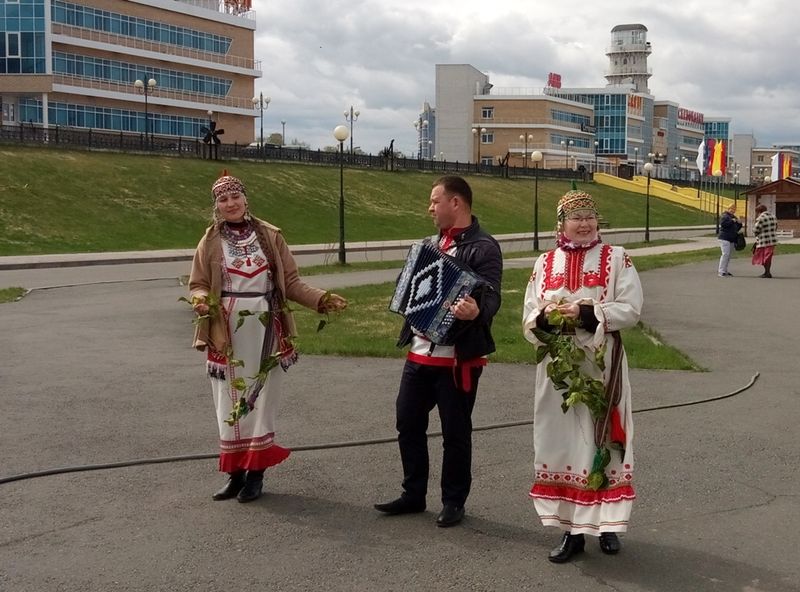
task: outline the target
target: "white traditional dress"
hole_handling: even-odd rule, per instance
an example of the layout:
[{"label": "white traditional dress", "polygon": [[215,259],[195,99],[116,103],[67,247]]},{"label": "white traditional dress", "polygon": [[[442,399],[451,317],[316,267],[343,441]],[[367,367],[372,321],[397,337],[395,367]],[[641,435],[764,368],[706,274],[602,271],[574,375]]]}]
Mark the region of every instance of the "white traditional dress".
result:
[{"label": "white traditional dress", "polygon": [[[621,349],[621,363],[617,364],[620,376],[619,402],[611,408],[611,428],[617,441],[624,442],[624,450],[611,450],[611,462],[604,470],[609,483],[596,491],[586,485],[598,448],[595,439],[596,426],[586,405],[579,403],[569,408],[566,414],[562,410],[562,391],[556,390],[546,371],[549,355],[536,368],[534,415],[534,448],[535,480],[530,493],[543,525],[558,527],[573,534],[598,535],[602,532],[624,532],[627,527],[635,493],[633,487],[633,430],[630,387],[626,356]],[[537,319],[548,303],[564,301],[591,305],[599,323],[594,334],[578,327],[572,337],[589,354],[581,367],[585,373],[608,384],[616,331],[634,326],[639,320],[643,296],[637,272],[623,248],[599,243],[587,249],[564,250],[560,247],[537,258],[525,295],[523,318],[523,332],[526,339],[537,346],[543,345],[532,332]],[[594,352],[606,342],[605,373],[593,364]]]},{"label": "white traditional dress", "polygon": [[[253,378],[259,372],[262,362],[274,353],[276,341],[273,337],[272,322],[261,323],[259,315],[270,310],[270,302],[273,289],[272,268],[258,241],[254,230],[243,236],[225,237],[221,240],[224,265],[222,280],[221,308],[226,320],[232,352],[216,352],[208,347],[208,372],[211,382],[220,436],[219,470],[230,473],[243,470],[262,470],[281,462],[289,456],[290,451],[275,444],[275,417],[281,390],[282,371],[278,368],[268,373],[264,383]],[[246,400],[247,414],[233,421],[231,412],[242,397]],[[253,312],[237,330],[239,311]],[[238,378],[243,378],[247,387],[243,390],[235,390],[232,383]],[[233,360],[243,361],[243,367]]]}]

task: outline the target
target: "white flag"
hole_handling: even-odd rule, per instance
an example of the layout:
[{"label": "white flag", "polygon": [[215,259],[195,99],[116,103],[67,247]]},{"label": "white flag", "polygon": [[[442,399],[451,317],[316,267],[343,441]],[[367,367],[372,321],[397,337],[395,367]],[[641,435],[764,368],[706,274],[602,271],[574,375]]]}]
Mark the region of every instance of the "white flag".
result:
[{"label": "white flag", "polygon": [[697,166],[699,173],[701,176],[705,174],[705,167],[706,153],[705,140],[703,139],[698,147],[698,155],[696,161]]},{"label": "white flag", "polygon": [[779,180],[779,154],[781,153],[776,153],[771,159],[771,181],[775,181]]}]

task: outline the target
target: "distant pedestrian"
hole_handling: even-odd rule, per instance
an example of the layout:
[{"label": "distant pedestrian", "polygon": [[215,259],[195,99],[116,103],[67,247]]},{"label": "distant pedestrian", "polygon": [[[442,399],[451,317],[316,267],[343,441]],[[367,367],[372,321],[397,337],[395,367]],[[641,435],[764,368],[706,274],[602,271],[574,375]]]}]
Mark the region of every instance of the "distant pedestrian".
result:
[{"label": "distant pedestrian", "polygon": [[633,423],[628,366],[619,331],[637,325],[644,297],[638,274],[624,248],[602,243],[598,230],[598,212],[593,198],[588,193],[573,190],[566,193],[557,204],[557,248],[538,256],[526,291],[522,321],[524,338],[535,345],[534,423],[533,438],[535,477],[530,494],[543,525],[564,530],[560,544],[550,552],[548,560],[561,564],[584,550],[586,534],[599,538],[600,551],[611,556],[621,550],[617,533],[626,531],[635,493],[633,487]]},{"label": "distant pedestrian", "polygon": [[294,259],[279,228],[250,215],[244,184],[238,179],[224,173],[212,186],[213,222],[199,243],[194,256],[189,284],[193,308],[200,317],[192,345],[207,354],[206,368],[211,384],[220,438],[219,470],[230,475],[224,487],[212,496],[215,501],[237,498],[239,502],[251,502],[261,496],[264,470],[289,457],[290,451],[275,442],[275,421],[283,372],[298,359],[292,341],[296,333],[294,320],[286,302],[290,300],[322,313],[343,310],[347,303],[342,297],[308,285],[301,280]]},{"label": "distant pedestrian", "polygon": [[736,216],[736,205],[731,204],[723,214],[720,220],[720,231],[718,237],[721,250],[721,254],[718,266],[718,273],[719,277],[728,277],[732,275],[728,271],[728,266],[732,251],[737,240],[737,236],[742,228],[742,224]]},{"label": "distant pedestrian", "polygon": [[768,211],[766,205],[760,204],[754,209],[757,216],[754,224],[753,231],[756,238],[752,260],[752,265],[762,265],[764,268],[764,273],[758,276],[762,278],[772,278],[771,272],[771,268],[775,245],[777,244],[777,219],[774,214]]}]

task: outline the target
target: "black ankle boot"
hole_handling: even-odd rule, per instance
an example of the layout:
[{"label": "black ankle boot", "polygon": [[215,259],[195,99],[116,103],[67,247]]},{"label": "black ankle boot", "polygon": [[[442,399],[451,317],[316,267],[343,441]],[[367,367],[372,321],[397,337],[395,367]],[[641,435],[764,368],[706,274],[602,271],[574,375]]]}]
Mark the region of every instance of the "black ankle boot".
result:
[{"label": "black ankle boot", "polygon": [[260,471],[248,471],[246,475],[244,485],[238,493],[237,500],[241,503],[245,503],[254,501],[260,497],[262,493],[264,470]]},{"label": "black ankle boot", "polygon": [[565,533],[559,546],[554,549],[550,552],[548,557],[549,561],[557,563],[563,563],[569,561],[575,555],[584,551],[585,543],[584,534],[573,535],[569,533]]},{"label": "black ankle boot", "polygon": [[245,471],[238,471],[229,474],[229,479],[223,488],[212,495],[212,500],[219,501],[230,499],[237,496],[245,484]]},{"label": "black ankle boot", "polygon": [[600,533],[599,539],[599,543],[601,551],[606,554],[613,555],[618,553],[621,547],[621,544],[617,535],[613,532],[607,532],[603,533]]}]

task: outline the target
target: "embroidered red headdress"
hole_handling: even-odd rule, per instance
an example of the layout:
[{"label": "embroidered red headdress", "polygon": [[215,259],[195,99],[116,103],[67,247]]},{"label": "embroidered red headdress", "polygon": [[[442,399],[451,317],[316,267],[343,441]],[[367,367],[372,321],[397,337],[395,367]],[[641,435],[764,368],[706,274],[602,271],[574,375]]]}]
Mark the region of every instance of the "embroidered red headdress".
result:
[{"label": "embroidered red headdress", "polygon": [[596,205],[592,196],[586,192],[575,190],[570,190],[560,198],[557,207],[557,217],[559,221],[563,221],[570,213],[583,210],[598,213]]},{"label": "embroidered red headdress", "polygon": [[215,201],[223,196],[236,193],[240,193],[246,196],[246,190],[244,185],[241,180],[228,174],[227,170],[223,170],[221,175],[215,182],[212,187],[212,197]]}]

